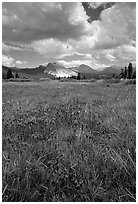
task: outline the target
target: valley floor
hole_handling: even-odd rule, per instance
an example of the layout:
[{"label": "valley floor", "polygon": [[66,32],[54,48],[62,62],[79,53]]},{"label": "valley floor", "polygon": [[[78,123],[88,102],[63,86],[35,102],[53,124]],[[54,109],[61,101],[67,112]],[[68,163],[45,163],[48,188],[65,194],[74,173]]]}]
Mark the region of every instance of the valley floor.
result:
[{"label": "valley floor", "polygon": [[135,201],[136,197],[136,98],[136,86],[133,84],[118,83],[94,82],[65,82],[51,81],[49,82],[3,82],[2,93],[2,115],[3,167],[3,196],[2,198],[4,202],[52,202],[62,201],[73,202],[113,202],[120,202]]}]

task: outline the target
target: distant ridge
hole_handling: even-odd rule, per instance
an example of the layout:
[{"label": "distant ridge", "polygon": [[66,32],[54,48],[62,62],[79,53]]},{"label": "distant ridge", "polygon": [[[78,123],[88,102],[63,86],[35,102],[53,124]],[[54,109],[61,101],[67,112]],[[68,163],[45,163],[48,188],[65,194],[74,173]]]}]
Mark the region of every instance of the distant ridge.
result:
[{"label": "distant ridge", "polygon": [[45,66],[41,65],[39,67],[33,68],[21,68],[11,67],[3,66],[2,64],[2,72],[3,74],[7,74],[7,72],[10,68],[12,72],[15,73],[17,72],[22,79],[22,77],[31,78],[36,80],[40,80],[38,79],[45,77],[43,78],[47,77],[46,78],[54,79],[55,77],[53,75],[49,74],[44,74],[45,68]]},{"label": "distant ridge", "polygon": [[104,68],[100,73],[103,74],[114,74],[112,73],[116,74],[120,74],[122,68],[124,68],[124,66],[120,66],[112,65],[112,66]]},{"label": "distant ridge", "polygon": [[[49,63],[46,65],[39,65],[38,67],[30,68],[23,68],[13,67],[9,67],[2,65],[2,72],[3,74],[7,74],[7,72],[10,68],[14,74],[15,73],[18,72],[19,76],[22,77],[26,77],[36,79],[45,78],[49,78],[53,79],[56,77],[68,77],[77,76],[78,74],[79,73],[86,78],[91,78],[95,75],[99,76],[102,75],[107,75],[111,76],[112,74],[119,75],[121,71],[122,68],[124,68],[124,66],[119,66],[113,65],[109,67],[106,67],[101,70],[95,70],[87,65],[83,64],[79,65],[81,66],[75,67],[65,68],[65,67],[55,62],[51,62],[53,63]],[[135,71],[136,68],[137,67],[133,67]]]},{"label": "distant ridge", "polygon": [[98,72],[89,66],[84,64],[82,64],[77,67],[73,67],[69,68],[69,69],[85,74],[86,73],[95,74]]}]

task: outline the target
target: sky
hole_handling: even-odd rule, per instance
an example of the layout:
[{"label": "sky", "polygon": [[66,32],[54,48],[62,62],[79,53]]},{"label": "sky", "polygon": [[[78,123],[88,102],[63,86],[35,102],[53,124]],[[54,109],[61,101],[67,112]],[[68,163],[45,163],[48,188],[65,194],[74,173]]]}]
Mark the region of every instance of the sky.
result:
[{"label": "sky", "polygon": [[85,64],[95,69],[101,69],[113,65],[125,66],[131,61],[135,67],[136,57],[136,2],[89,2],[83,3],[79,2],[25,2],[2,2],[2,64],[6,66],[25,68],[36,67],[40,65],[46,65],[50,62],[56,62],[67,68],[78,66],[81,64]]}]

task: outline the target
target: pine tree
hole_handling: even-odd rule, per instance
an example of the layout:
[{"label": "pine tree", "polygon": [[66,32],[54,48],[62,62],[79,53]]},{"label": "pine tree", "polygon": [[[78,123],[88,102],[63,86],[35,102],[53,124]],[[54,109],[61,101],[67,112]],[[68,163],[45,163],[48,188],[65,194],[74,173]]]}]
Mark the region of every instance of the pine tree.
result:
[{"label": "pine tree", "polygon": [[128,79],[131,79],[132,77],[133,68],[132,63],[129,63],[128,70]]},{"label": "pine tree", "polygon": [[120,77],[123,78],[124,78],[124,69],[122,68],[121,70]]},{"label": "pine tree", "polygon": [[133,71],[132,75],[132,79],[136,79],[136,71]]},{"label": "pine tree", "polygon": [[124,79],[128,78],[127,77],[127,75],[128,71],[126,66],[125,65],[124,75]]},{"label": "pine tree", "polygon": [[5,78],[9,79],[14,77],[13,76],[11,69],[9,69],[7,73],[7,77]]},{"label": "pine tree", "polygon": [[78,73],[77,80],[80,80],[81,76],[80,77],[80,73]]},{"label": "pine tree", "polygon": [[15,78],[19,78],[19,75],[16,71]]},{"label": "pine tree", "polygon": [[2,75],[2,79],[6,79],[6,74],[4,72]]}]

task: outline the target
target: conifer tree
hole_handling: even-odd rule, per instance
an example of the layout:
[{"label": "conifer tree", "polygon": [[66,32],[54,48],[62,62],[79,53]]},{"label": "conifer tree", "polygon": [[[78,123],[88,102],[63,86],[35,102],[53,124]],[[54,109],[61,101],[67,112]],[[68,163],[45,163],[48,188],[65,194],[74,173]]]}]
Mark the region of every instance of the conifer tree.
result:
[{"label": "conifer tree", "polygon": [[7,77],[5,78],[9,79],[14,77],[13,76],[11,69],[9,69],[7,73]]},{"label": "conifer tree", "polygon": [[129,63],[128,68],[128,79],[131,79],[132,77],[133,68],[132,63]]},{"label": "conifer tree", "polygon": [[80,73],[78,73],[77,80],[80,80],[81,76],[80,77]]},{"label": "conifer tree", "polygon": [[124,79],[128,78],[127,77],[127,75],[128,71],[126,66],[125,65],[124,75]]},{"label": "conifer tree", "polygon": [[19,78],[19,75],[16,71],[15,78]]},{"label": "conifer tree", "polygon": [[121,70],[120,77],[123,78],[124,78],[124,69],[122,68]]}]

